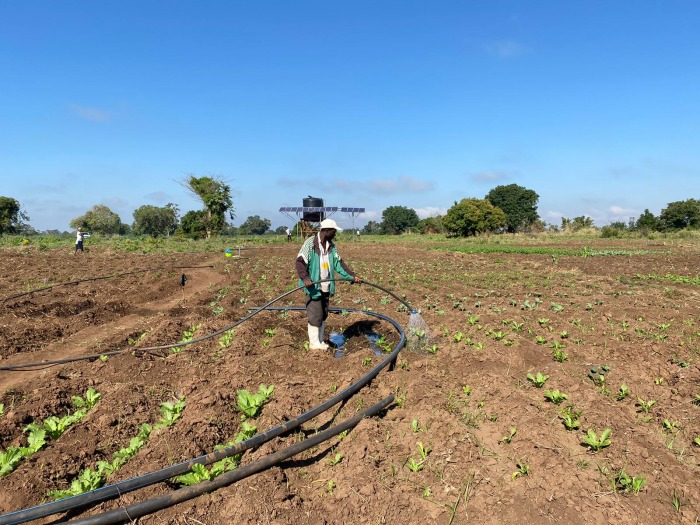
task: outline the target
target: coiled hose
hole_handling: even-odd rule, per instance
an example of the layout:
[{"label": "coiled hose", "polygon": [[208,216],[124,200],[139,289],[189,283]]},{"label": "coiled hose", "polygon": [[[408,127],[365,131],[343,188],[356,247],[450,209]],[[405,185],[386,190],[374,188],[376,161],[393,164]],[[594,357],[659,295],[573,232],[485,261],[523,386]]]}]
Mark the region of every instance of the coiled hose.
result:
[{"label": "coiled hose", "polygon": [[[377,376],[382,369],[395,363],[399,352],[406,342],[405,334],[400,324],[393,319],[375,312],[350,309],[331,308],[330,311],[340,312],[344,311],[359,312],[385,320],[393,325],[400,334],[400,340],[390,354],[352,385],[316,407],[285,423],[237,444],[175,465],[78,495],[6,514],[0,516],[0,525],[17,524],[87,506],[116,497],[122,494],[151,485],[190,471],[195,464],[207,465],[261,445],[274,438],[290,431],[342,401],[348,399]],[[212,481],[181,489],[170,494],[108,513],[112,521],[78,521],[78,523],[116,523],[136,517],[135,513],[142,512],[141,516],[192,498],[218,487],[219,479],[223,478],[221,487],[253,474],[306,449],[290,452],[290,456],[281,457],[289,450],[295,450],[295,445],[244,467],[240,467],[230,473],[244,473],[242,477],[223,475]],[[189,342],[141,349],[142,350],[169,348],[202,341],[229,330],[254,316],[281,299],[304,287],[300,286],[275,298],[261,307],[253,309],[252,313],[230,326]],[[352,418],[344,423],[318,435],[328,435],[321,442],[356,424],[363,416],[356,420]],[[372,415],[393,401],[393,395],[367,410],[376,410]],[[375,287],[390,294],[406,306],[405,302],[384,288],[365,281],[364,283]],[[48,364],[44,362],[25,365],[15,365],[11,370],[17,370],[19,366],[30,367]],[[279,454],[280,458],[268,464],[268,458]],[[334,433],[329,432],[346,424],[350,424]],[[289,307],[288,310],[302,310],[304,307]],[[82,360],[91,358],[83,355]],[[308,440],[296,445],[306,444]],[[385,402],[381,407],[375,408]]]}]

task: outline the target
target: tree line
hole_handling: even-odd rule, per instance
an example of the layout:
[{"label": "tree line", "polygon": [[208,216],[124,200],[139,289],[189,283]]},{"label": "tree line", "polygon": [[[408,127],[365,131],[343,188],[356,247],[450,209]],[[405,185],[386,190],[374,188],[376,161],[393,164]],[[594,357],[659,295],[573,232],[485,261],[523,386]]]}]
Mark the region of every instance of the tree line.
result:
[{"label": "tree line", "polygon": [[[539,196],[535,191],[515,184],[497,186],[489,191],[484,198],[464,198],[455,202],[443,215],[420,220],[415,209],[400,205],[390,206],[383,211],[381,222],[369,221],[361,231],[365,234],[397,235],[408,232],[423,233],[438,233],[466,237],[485,233],[563,231],[572,231],[596,227],[590,217],[561,218],[561,225],[544,223],[537,211]],[[124,224],[118,214],[103,205],[95,205],[84,214],[71,220],[69,227],[97,233],[149,235],[155,237],[177,235],[193,238],[208,238],[214,235],[261,235],[269,233],[284,234],[286,228],[282,225],[272,232],[271,221],[258,215],[250,216],[237,228],[228,223],[226,218],[233,220],[235,216],[230,184],[218,177],[189,175],[179,182],[201,202],[202,209],[189,211],[181,217],[178,206],[170,202],[162,207],[144,205],[133,211],[133,224]],[[700,201],[692,199],[669,203],[657,217],[647,209],[637,218],[631,217],[628,222],[615,222],[601,228],[601,234],[606,237],[619,236],[623,231],[664,232],[700,228]],[[16,199],[0,196],[0,234],[28,234],[36,233],[27,222],[29,218]]]}]

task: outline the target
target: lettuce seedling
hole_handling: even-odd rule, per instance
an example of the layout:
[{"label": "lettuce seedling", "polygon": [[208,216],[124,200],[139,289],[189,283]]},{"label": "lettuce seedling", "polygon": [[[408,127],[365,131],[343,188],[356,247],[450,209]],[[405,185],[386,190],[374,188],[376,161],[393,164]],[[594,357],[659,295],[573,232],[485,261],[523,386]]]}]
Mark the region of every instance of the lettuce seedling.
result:
[{"label": "lettuce seedling", "polygon": [[564,400],[568,399],[568,395],[561,392],[557,389],[553,390],[546,389],[544,396],[550,401],[555,404],[561,404]]},{"label": "lettuce seedling", "polygon": [[266,403],[274,390],[274,385],[267,386],[260,384],[258,393],[252,394],[245,389],[237,390],[237,408],[242,414],[243,418],[252,418],[257,415],[264,403]]},{"label": "lettuce seedling", "polygon": [[102,473],[98,471],[94,471],[88,468],[81,472],[81,473],[71,484],[69,489],[63,490],[58,490],[49,492],[49,496],[57,500],[94,490],[102,486],[104,482],[104,477]]},{"label": "lettuce seedling", "polygon": [[540,388],[544,385],[544,383],[548,380],[549,376],[545,375],[538,371],[536,377],[531,374],[527,374],[527,378],[535,387]]},{"label": "lettuce seedling", "polygon": [[599,437],[593,429],[589,429],[586,436],[583,439],[582,444],[588,445],[593,452],[597,452],[597,451],[610,445],[611,443],[610,439],[608,439],[611,434],[611,429],[606,428]]},{"label": "lettuce seedling", "polygon": [[185,399],[183,396],[177,403],[167,402],[163,402],[160,407],[160,409],[162,416],[161,420],[155,424],[154,428],[159,429],[172,426],[180,417],[186,405]]},{"label": "lettuce seedling", "polygon": [[0,451],[0,477],[4,476],[12,472],[23,458],[24,456],[21,447],[8,447],[7,451]]}]

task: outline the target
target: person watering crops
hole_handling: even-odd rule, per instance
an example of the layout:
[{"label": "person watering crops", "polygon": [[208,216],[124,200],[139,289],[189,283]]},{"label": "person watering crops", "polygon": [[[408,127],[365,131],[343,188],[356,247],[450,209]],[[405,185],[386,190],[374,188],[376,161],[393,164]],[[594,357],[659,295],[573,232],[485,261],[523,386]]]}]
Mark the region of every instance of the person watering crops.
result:
[{"label": "person watering crops", "polygon": [[328,314],[329,298],[335,293],[335,281],[315,283],[320,280],[337,278],[336,274],[342,278],[357,283],[362,282],[340,257],[332,240],[337,232],[342,230],[333,219],[326,219],[320,222],[320,232],[306,239],[298,254],[295,265],[297,273],[300,279],[299,285],[305,285],[305,292],[308,296],[306,307],[308,322],[309,350],[325,350],[330,347],[324,341],[325,324]]},{"label": "person watering crops", "polygon": [[83,252],[84,250],[83,244],[84,240],[85,232],[82,231],[82,228],[78,227],[77,230],[76,235],[75,250],[74,255],[78,253],[78,251]]}]

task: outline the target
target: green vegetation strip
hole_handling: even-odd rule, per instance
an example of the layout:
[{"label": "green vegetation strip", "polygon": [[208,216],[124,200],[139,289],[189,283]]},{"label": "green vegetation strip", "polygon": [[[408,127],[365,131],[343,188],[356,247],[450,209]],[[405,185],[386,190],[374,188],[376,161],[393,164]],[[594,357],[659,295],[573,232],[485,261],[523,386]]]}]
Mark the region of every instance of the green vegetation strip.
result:
[{"label": "green vegetation strip", "polygon": [[183,396],[176,403],[166,402],[162,403],[160,407],[162,417],[153,427],[146,423],[141,425],[139,434],[135,437],[131,438],[129,446],[122,448],[114,453],[113,461],[98,461],[94,469],[86,468],[72,481],[68,489],[50,491],[48,497],[58,500],[91,491],[102,487],[107,477],[118,470],[146,444],[153,428],[160,429],[172,426],[180,417],[185,407],[185,399]]},{"label": "green vegetation strip", "polygon": [[63,417],[52,416],[40,423],[31,423],[25,427],[24,432],[28,434],[26,447],[18,447],[10,446],[4,451],[0,451],[0,478],[14,471],[20,462],[42,449],[50,439],[57,439],[70,427],[84,418],[89,410],[93,408],[102,396],[92,388],[89,388],[84,398],[79,396],[73,396],[72,404],[76,411]]},{"label": "green vegetation strip", "polygon": [[700,286],[700,276],[692,277],[686,277],[672,274],[668,274],[662,275],[652,274],[646,275],[636,274],[634,278],[645,280],[671,281],[678,283],[690,284]]},{"label": "green vegetation strip", "polygon": [[518,246],[495,244],[485,244],[481,245],[466,245],[435,248],[441,250],[454,251],[462,253],[479,254],[499,253],[512,254],[523,254],[528,255],[533,254],[557,256],[574,256],[583,257],[606,256],[625,256],[650,254],[655,252],[644,250],[594,250],[589,247],[584,247],[581,249],[575,249],[560,247],[532,246]]}]

